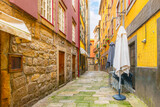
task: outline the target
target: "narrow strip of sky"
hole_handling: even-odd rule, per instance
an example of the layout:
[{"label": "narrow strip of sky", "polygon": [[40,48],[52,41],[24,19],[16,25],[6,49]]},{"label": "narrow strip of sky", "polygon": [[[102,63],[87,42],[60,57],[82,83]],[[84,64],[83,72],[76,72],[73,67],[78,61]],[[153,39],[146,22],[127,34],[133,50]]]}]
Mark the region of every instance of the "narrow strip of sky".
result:
[{"label": "narrow strip of sky", "polygon": [[102,0],[90,0],[90,38],[93,39],[94,39],[94,35],[93,31],[96,26],[97,26],[100,19],[100,16],[98,15],[100,2]]}]

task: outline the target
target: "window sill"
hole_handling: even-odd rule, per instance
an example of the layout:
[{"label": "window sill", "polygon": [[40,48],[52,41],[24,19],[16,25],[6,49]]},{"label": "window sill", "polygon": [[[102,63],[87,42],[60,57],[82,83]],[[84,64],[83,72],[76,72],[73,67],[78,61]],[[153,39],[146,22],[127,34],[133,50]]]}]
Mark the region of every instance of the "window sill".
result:
[{"label": "window sill", "polygon": [[72,44],[76,45],[74,44],[76,44],[75,41],[72,40]]},{"label": "window sill", "polygon": [[129,12],[133,6],[136,1],[137,0],[134,0],[127,9],[127,6],[126,9],[127,10],[126,13],[127,16]]},{"label": "window sill", "polygon": [[52,23],[46,19],[46,18],[41,15],[40,14],[41,18],[42,18],[46,21],[53,26],[54,26],[53,21]]},{"label": "window sill", "polygon": [[59,32],[63,34],[65,36],[67,35],[62,31],[59,29]]},{"label": "window sill", "polygon": [[73,10],[76,12],[75,7],[72,5]]},{"label": "window sill", "polygon": [[120,25],[119,23],[116,27],[116,31],[120,26]]}]

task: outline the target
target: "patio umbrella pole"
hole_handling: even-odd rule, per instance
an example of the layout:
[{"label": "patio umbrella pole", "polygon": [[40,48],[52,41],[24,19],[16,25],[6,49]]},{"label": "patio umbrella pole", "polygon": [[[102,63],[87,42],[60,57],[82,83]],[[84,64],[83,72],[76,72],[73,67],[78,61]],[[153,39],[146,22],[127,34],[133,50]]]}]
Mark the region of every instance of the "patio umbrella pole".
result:
[{"label": "patio umbrella pole", "polygon": [[119,91],[118,89],[119,93],[119,97],[120,96],[121,86],[121,75],[119,70]]},{"label": "patio umbrella pole", "polygon": [[114,99],[119,100],[125,100],[127,98],[125,96],[120,94],[121,88],[121,72],[120,74],[121,69],[119,72],[119,89],[118,90],[119,94],[113,96]]}]

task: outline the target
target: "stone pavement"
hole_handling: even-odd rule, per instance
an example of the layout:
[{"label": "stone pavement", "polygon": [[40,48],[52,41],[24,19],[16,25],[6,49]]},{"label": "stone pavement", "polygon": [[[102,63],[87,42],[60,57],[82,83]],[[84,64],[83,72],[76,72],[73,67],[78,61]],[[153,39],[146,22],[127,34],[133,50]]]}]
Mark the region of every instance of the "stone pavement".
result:
[{"label": "stone pavement", "polygon": [[113,94],[114,95],[118,93],[113,89],[109,87],[108,82],[108,75],[106,72],[100,71],[90,71],[88,72],[87,72],[78,79],[73,81],[69,83],[65,86],[54,92],[45,98],[41,100],[36,104],[32,107],[146,107],[146,105],[135,96],[132,94],[123,94],[128,98],[124,101],[117,101],[112,98]]}]

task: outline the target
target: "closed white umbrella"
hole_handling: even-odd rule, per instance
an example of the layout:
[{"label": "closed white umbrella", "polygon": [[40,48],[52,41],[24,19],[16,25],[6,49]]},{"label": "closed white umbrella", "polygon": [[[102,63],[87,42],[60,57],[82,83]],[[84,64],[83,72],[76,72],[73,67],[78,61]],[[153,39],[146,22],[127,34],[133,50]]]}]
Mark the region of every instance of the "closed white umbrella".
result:
[{"label": "closed white umbrella", "polygon": [[128,44],[127,37],[127,33],[122,25],[119,29],[119,30],[117,34],[116,44],[115,49],[115,54],[114,59],[113,66],[115,70],[115,74],[119,76],[119,95],[112,96],[116,99],[119,100],[124,100],[125,98],[125,96],[121,95],[120,94],[121,78],[121,74],[124,72],[128,74],[129,74],[130,65],[129,54]]}]

